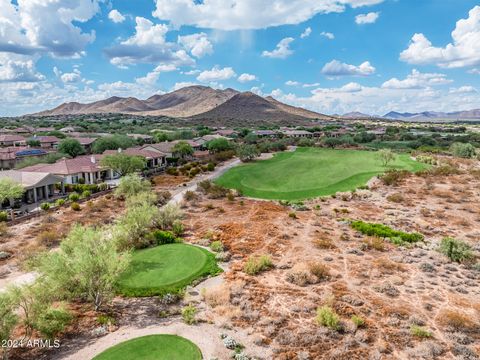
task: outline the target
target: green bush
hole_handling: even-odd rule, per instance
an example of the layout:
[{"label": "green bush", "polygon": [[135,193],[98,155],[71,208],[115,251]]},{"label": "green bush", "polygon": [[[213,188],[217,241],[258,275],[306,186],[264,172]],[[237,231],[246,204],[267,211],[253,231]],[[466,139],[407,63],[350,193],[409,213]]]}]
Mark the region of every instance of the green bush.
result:
[{"label": "green bush", "polygon": [[160,245],[166,244],[175,243],[179,241],[175,235],[172,232],[168,231],[158,230],[156,230],[149,234],[149,235],[152,239],[155,244]]},{"label": "green bush", "polygon": [[86,190],[82,192],[81,197],[82,198],[87,198],[91,196],[91,191],[87,190]]},{"label": "green bush", "polygon": [[8,221],[8,213],[5,211],[0,211],[0,222],[4,222]]},{"label": "green bush", "polygon": [[475,157],[476,153],[476,149],[475,148],[472,144],[468,143],[460,143],[456,142],[458,143],[453,143],[450,148],[450,150],[454,156],[458,157],[467,158],[471,158]]},{"label": "green bush", "polygon": [[412,325],[410,328],[410,333],[414,336],[423,338],[427,338],[432,337],[432,333],[426,329],[417,325]]},{"label": "green bush", "polygon": [[379,177],[380,179],[385,185],[390,186],[397,186],[406,178],[410,175],[410,172],[409,172],[405,170],[398,170],[395,169],[387,171],[384,174]]},{"label": "green bush", "polygon": [[178,219],[174,221],[172,225],[172,231],[177,237],[183,235],[183,234],[185,230],[183,223]]},{"label": "green bush", "polygon": [[65,204],[65,199],[57,199],[55,203],[56,206],[61,206]]},{"label": "green bush", "polygon": [[196,315],[197,311],[196,307],[192,305],[187,305],[189,306],[184,307],[181,312],[182,318],[185,323],[189,325],[195,324],[196,322]]},{"label": "green bush", "polygon": [[323,306],[318,308],[317,307],[317,312],[316,321],[318,324],[329,328],[333,330],[339,330],[340,328],[340,319],[339,317],[331,307],[327,306]]},{"label": "green bush", "polygon": [[365,320],[362,318],[356,315],[352,315],[351,320],[357,327],[361,327],[365,324]]},{"label": "green bush", "polygon": [[72,202],[71,205],[71,209],[75,211],[79,211],[81,210],[81,206],[76,202]]},{"label": "green bush", "polygon": [[42,210],[47,211],[49,210],[51,206],[50,205],[50,204],[45,202],[41,204],[40,207]]},{"label": "green bush", "polygon": [[50,307],[38,317],[33,327],[49,339],[53,339],[57,334],[64,330],[65,327],[69,324],[72,319],[72,316],[69,312],[62,308],[56,308]]},{"label": "green bush", "polygon": [[77,193],[75,192],[69,195],[69,200],[73,202],[75,202],[79,200],[80,199],[80,195]]},{"label": "green bush", "polygon": [[223,243],[220,241],[213,241],[210,245],[211,250],[215,252],[223,252],[224,248]]},{"label": "green bush", "polygon": [[403,245],[406,243],[414,243],[419,241],[423,241],[424,237],[423,235],[415,232],[411,233],[407,233],[402,231],[395,230],[383,224],[369,223],[361,221],[351,221],[351,227],[365,235],[371,236],[375,236],[383,238],[388,238],[394,243],[398,245]]},{"label": "green bush", "polygon": [[244,266],[244,272],[248,274],[249,275],[255,275],[261,272],[269,269],[273,267],[273,264],[271,259],[269,255],[265,255],[257,256],[256,255],[248,258],[248,259]]},{"label": "green bush", "polygon": [[462,241],[449,237],[442,238],[442,240],[438,251],[445,255],[452,261],[461,263],[462,262],[470,260],[474,257],[471,247],[466,243]]},{"label": "green bush", "polygon": [[209,164],[208,162],[207,169],[209,171],[214,171],[215,169],[215,164],[211,162]]}]

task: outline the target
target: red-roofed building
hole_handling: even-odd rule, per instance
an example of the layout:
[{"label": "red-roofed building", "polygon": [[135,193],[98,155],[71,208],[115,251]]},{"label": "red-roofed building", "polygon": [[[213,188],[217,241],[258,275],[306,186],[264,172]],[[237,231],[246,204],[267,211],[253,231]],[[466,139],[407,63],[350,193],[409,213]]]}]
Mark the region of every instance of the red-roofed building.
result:
[{"label": "red-roofed building", "polygon": [[39,141],[42,148],[46,148],[50,149],[55,148],[57,147],[60,141],[60,139],[54,136],[34,136],[29,140]]},{"label": "red-roofed building", "polygon": [[127,155],[134,156],[139,156],[145,158],[147,162],[146,166],[148,170],[165,167],[166,163],[166,154],[162,153],[158,151],[154,151],[138,147],[134,148],[129,148],[122,150],[121,149],[117,150],[106,150],[102,155],[113,155],[122,153]]},{"label": "red-roofed building", "polygon": [[25,146],[26,144],[26,140],[23,136],[17,135],[11,135],[7,134],[5,135],[0,135],[0,146]]}]

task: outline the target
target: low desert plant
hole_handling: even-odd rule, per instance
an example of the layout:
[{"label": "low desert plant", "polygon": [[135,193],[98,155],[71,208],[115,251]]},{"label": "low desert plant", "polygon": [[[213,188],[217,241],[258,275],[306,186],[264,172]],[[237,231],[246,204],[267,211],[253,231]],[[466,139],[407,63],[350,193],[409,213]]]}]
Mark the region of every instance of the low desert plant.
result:
[{"label": "low desert plant", "polygon": [[336,248],[332,240],[333,239],[321,237],[323,238],[315,239],[313,242],[313,243],[317,248],[324,249],[332,249]]},{"label": "low desert plant", "polygon": [[324,306],[317,308],[317,314],[316,319],[315,319],[318,324],[324,326],[333,330],[339,330],[340,328],[340,319],[339,317],[331,307],[327,306]]},{"label": "low desert plant", "polygon": [[224,249],[223,243],[220,241],[213,241],[210,245],[211,250],[215,252],[222,252]]},{"label": "low desert plant", "polygon": [[80,204],[76,202],[72,202],[71,205],[71,209],[75,211],[80,211],[81,209],[81,208]]},{"label": "low desert plant", "polygon": [[39,245],[43,245],[49,247],[55,244],[59,239],[59,235],[56,231],[50,230],[40,232],[37,237],[37,241]]},{"label": "low desert plant", "polygon": [[446,237],[442,239],[438,251],[445,255],[452,261],[461,263],[470,260],[474,257],[471,246],[466,243],[460,240],[455,239],[450,237]]},{"label": "low desert plant", "polygon": [[365,320],[359,316],[354,314],[353,316],[352,314],[351,320],[357,328],[360,327],[364,326],[365,322]]},{"label": "low desert plant", "polygon": [[249,275],[255,275],[261,272],[269,269],[273,267],[273,263],[270,256],[268,255],[255,255],[250,257],[249,257],[244,266],[244,272],[248,274]]},{"label": "low desert plant", "polygon": [[178,237],[184,234],[185,228],[182,222],[178,219],[174,221],[172,225],[172,232]]},{"label": "low desert plant", "polygon": [[186,324],[191,325],[196,323],[196,317],[197,311],[196,307],[192,305],[187,305],[189,306],[184,307],[181,312],[182,318],[183,320]]},{"label": "low desert plant", "polygon": [[293,219],[297,219],[298,218],[295,212],[290,212],[288,216]]},{"label": "low desert plant", "polygon": [[391,240],[395,244],[401,245],[405,243],[414,243],[419,241],[423,241],[424,237],[423,235],[415,232],[411,233],[407,233],[399,230],[395,230],[383,224],[369,223],[361,221],[352,221],[351,224],[352,228],[366,235],[371,236],[375,236],[383,238],[387,238]]},{"label": "low desert plant", "polygon": [[8,221],[8,213],[5,211],[0,211],[0,222],[4,222]]},{"label": "low desert plant", "polygon": [[81,194],[81,198],[87,198],[91,196],[91,191],[87,190],[83,191]]},{"label": "low desert plant", "polygon": [[51,307],[41,313],[38,317],[35,322],[34,327],[37,330],[43,335],[49,339],[53,339],[57,334],[64,330],[66,326],[70,323],[73,317],[65,308],[59,308]]},{"label": "low desert plant", "polygon": [[77,202],[80,198],[80,195],[78,193],[74,192],[69,195],[69,200],[73,202]]},{"label": "low desert plant", "polygon": [[404,196],[400,193],[395,193],[388,196],[387,195],[387,200],[391,202],[397,203],[401,203],[405,201],[405,200]]},{"label": "low desert plant", "polygon": [[41,204],[40,207],[42,210],[47,211],[50,209],[50,204],[45,202]]},{"label": "low desert plant", "polygon": [[312,273],[318,280],[322,280],[325,279],[329,277],[329,268],[324,264],[320,262],[316,261],[313,261],[308,263],[308,268],[311,274]]},{"label": "low desert plant", "polygon": [[146,237],[149,237],[154,244],[159,245],[169,244],[179,242],[179,240],[172,232],[168,231],[158,230],[156,230],[152,232]]},{"label": "low desert plant", "polygon": [[410,172],[409,172],[405,170],[397,170],[393,169],[395,170],[390,170],[386,172],[381,176],[380,175],[380,179],[385,185],[390,186],[396,186],[400,185],[400,183],[410,175]]},{"label": "low desert plant", "polygon": [[363,250],[373,249],[379,251],[384,251],[385,249],[385,244],[383,239],[379,237],[375,236],[371,237],[369,237],[363,240],[362,247]]},{"label": "low desert plant", "polygon": [[417,325],[413,325],[410,327],[410,331],[411,335],[422,338],[428,338],[432,337],[432,333],[423,327]]},{"label": "low desert plant", "polygon": [[451,328],[458,331],[470,331],[476,328],[476,326],[473,320],[465,314],[452,310],[444,310],[438,315],[437,320],[441,325]]},{"label": "low desert plant", "polygon": [[64,205],[65,203],[65,199],[58,199],[55,201],[55,205],[59,207],[60,206]]}]

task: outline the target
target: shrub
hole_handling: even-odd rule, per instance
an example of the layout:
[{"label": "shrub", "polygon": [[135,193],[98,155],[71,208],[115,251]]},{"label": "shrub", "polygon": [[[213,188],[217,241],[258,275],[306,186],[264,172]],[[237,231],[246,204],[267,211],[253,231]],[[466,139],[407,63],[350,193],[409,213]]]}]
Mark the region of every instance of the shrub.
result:
[{"label": "shrub", "polygon": [[255,275],[261,272],[269,269],[273,267],[273,264],[271,259],[269,255],[265,255],[257,256],[259,255],[255,255],[250,257],[249,257],[247,261],[244,266],[244,272],[248,274],[249,275]]},{"label": "shrub", "polygon": [[405,200],[404,196],[400,193],[395,193],[388,196],[387,195],[387,200],[391,202],[397,203],[401,203],[405,201]]},{"label": "shrub", "polygon": [[185,192],[184,197],[185,200],[190,202],[198,199],[198,195],[193,191],[188,190],[188,191]]},{"label": "shrub", "polygon": [[390,186],[396,186],[400,185],[401,182],[410,175],[410,172],[409,172],[405,170],[398,170],[394,169],[386,172],[382,175],[381,174],[380,179],[385,185]]},{"label": "shrub", "polygon": [[4,222],[0,222],[0,237],[6,236],[8,233],[8,227],[6,223]]},{"label": "shrub", "polygon": [[4,222],[8,221],[8,213],[5,211],[0,211],[0,222]]},{"label": "shrub", "polygon": [[55,205],[59,207],[65,204],[65,199],[58,199],[55,201]]},{"label": "shrub", "polygon": [[178,205],[174,204],[168,204],[159,210],[158,216],[156,220],[157,224],[160,228],[164,230],[172,228],[174,223],[179,220],[183,217],[183,213]]},{"label": "shrub", "polygon": [[196,307],[192,305],[187,305],[189,306],[184,307],[181,312],[182,318],[185,323],[189,325],[195,324],[196,322],[196,315],[197,311]]},{"label": "shrub", "polygon": [[114,317],[109,315],[106,315],[102,314],[97,317],[97,320],[98,324],[103,325],[114,325],[115,323],[116,322]]},{"label": "shrub", "polygon": [[210,245],[211,250],[215,252],[223,252],[224,248],[223,243],[220,241],[213,241]]},{"label": "shrub", "polygon": [[47,211],[50,209],[50,204],[45,202],[41,204],[40,207],[42,210]]},{"label": "shrub", "polygon": [[207,169],[209,171],[214,171],[215,169],[215,164],[211,162],[209,164],[208,162]]},{"label": "shrub", "polygon": [[227,200],[231,202],[233,202],[235,199],[235,194],[234,196],[233,192],[229,191],[231,192],[228,192],[227,196]]},{"label": "shrub", "polygon": [[468,143],[460,143],[456,142],[451,145],[450,150],[454,156],[458,157],[467,158],[471,158],[475,157],[476,153],[476,149],[475,148],[472,144]]},{"label": "shrub", "polygon": [[462,241],[449,237],[443,238],[439,247],[438,251],[445,255],[452,261],[461,263],[465,261],[470,260],[474,257],[473,255],[472,248],[466,243]]},{"label": "shrub", "polygon": [[229,189],[227,189],[208,180],[203,180],[205,181],[201,181],[198,185],[199,190],[213,199],[226,197],[229,192]]},{"label": "shrub", "polygon": [[308,263],[308,268],[310,272],[320,280],[328,278],[329,274],[329,270],[327,266],[319,262],[312,262]]},{"label": "shrub", "polygon": [[293,219],[297,219],[297,216],[295,212],[290,212],[288,216]]},{"label": "shrub", "polygon": [[375,236],[367,238],[363,241],[362,248],[363,250],[372,249],[379,251],[384,251],[385,249],[385,244],[382,238]]},{"label": "shrub", "polygon": [[364,319],[359,316],[355,315],[352,315],[351,320],[355,325],[357,327],[362,327],[365,323]]},{"label": "shrub", "polygon": [[336,247],[331,239],[327,238],[321,238],[313,241],[313,243],[317,248],[324,249],[332,249]]},{"label": "shrub", "polygon": [[423,241],[424,237],[422,234],[416,233],[408,233],[401,231],[395,230],[385,225],[381,224],[372,223],[368,223],[361,221],[353,221],[351,224],[352,228],[366,235],[371,236],[376,236],[384,238],[388,238],[394,243],[399,245],[403,245],[405,243],[414,243],[419,241]]},{"label": "shrub", "polygon": [[339,317],[331,307],[327,306],[323,306],[318,308],[317,307],[317,312],[316,321],[318,324],[329,328],[333,330],[339,330],[340,328],[340,319]]},{"label": "shrub", "polygon": [[81,197],[82,198],[87,198],[91,196],[91,191],[87,190],[86,190],[82,192]]},{"label": "shrub", "polygon": [[41,314],[37,319],[33,327],[49,339],[53,339],[57,334],[64,330],[65,327],[69,324],[72,319],[72,316],[69,312],[62,308],[55,308],[51,307]]},{"label": "shrub", "polygon": [[115,190],[115,196],[119,198],[123,198],[125,199],[142,192],[149,191],[151,188],[151,184],[148,180],[142,179],[139,175],[135,174],[128,174],[130,175],[123,176],[120,180],[118,186]]},{"label": "shrub", "polygon": [[80,198],[80,195],[77,193],[75,192],[69,195],[69,200],[73,202],[77,202]]},{"label": "shrub", "polygon": [[411,335],[422,338],[427,338],[432,337],[432,333],[426,329],[420,326],[416,325],[412,325],[410,328],[410,331]]},{"label": "shrub", "polygon": [[179,220],[178,219],[174,221],[172,225],[172,231],[177,237],[182,236],[185,230],[183,223]]},{"label": "shrub", "polygon": [[441,325],[446,326],[458,331],[468,331],[473,329],[477,326],[471,319],[471,318],[464,314],[453,310],[444,310],[438,315],[437,320]]},{"label": "shrub", "polygon": [[50,230],[46,230],[38,234],[37,238],[37,242],[42,245],[49,247],[55,244],[59,239],[59,235],[56,231]]},{"label": "shrub", "polygon": [[71,205],[71,209],[75,211],[80,211],[81,209],[81,208],[80,204],[76,202],[72,202]]},{"label": "shrub", "polygon": [[168,244],[178,242],[177,238],[172,232],[168,231],[158,230],[156,230],[149,234],[149,235],[154,242],[158,245]]}]

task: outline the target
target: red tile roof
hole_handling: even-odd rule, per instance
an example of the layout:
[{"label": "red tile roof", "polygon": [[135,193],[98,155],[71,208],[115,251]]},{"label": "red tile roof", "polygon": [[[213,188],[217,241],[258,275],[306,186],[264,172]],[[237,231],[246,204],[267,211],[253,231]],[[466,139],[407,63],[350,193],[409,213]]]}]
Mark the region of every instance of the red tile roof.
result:
[{"label": "red tile roof", "polygon": [[121,153],[124,154],[134,156],[139,156],[144,157],[147,159],[154,159],[163,157],[166,155],[161,153],[153,151],[151,151],[141,148],[138,147],[134,148],[129,148],[125,149],[120,152],[117,150],[107,150],[102,154],[105,155],[113,155]]},{"label": "red tile roof", "polygon": [[64,158],[60,160],[53,164],[39,164],[24,168],[23,171],[43,172],[54,173],[52,174],[68,175],[75,174],[83,172],[96,172],[104,169],[99,164],[102,155],[88,155],[84,156],[79,156],[75,158],[69,159]]}]

